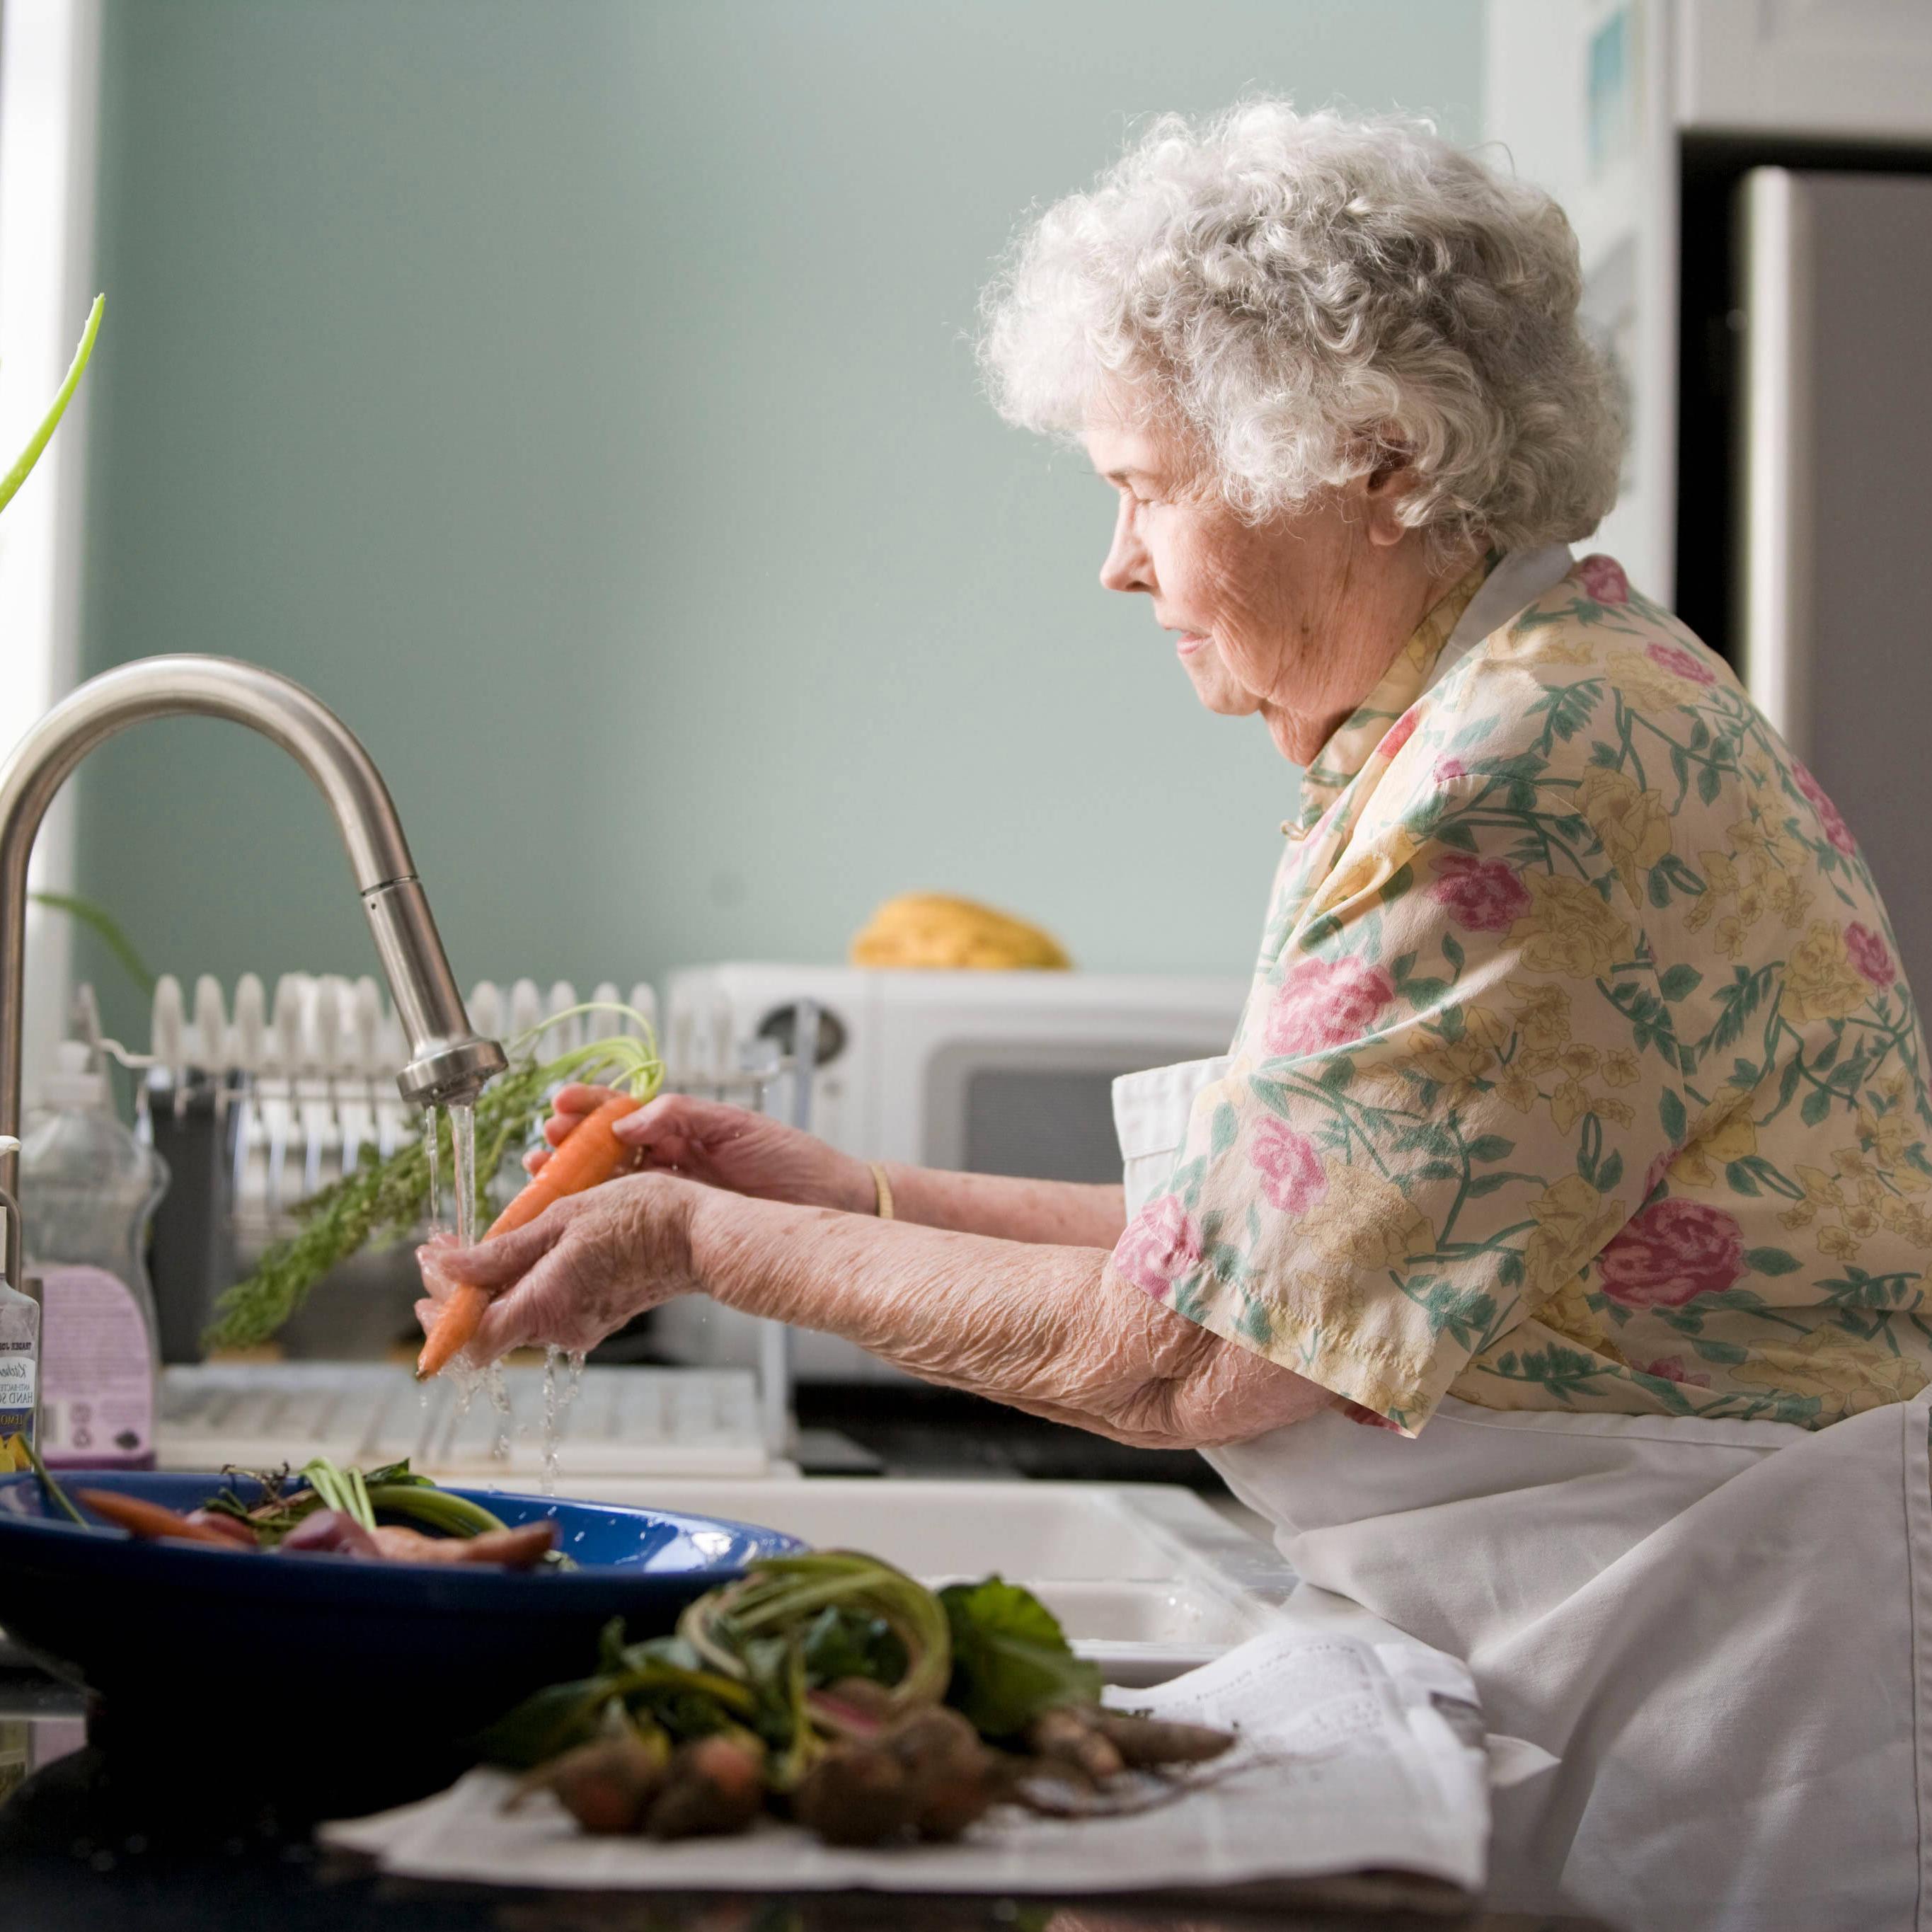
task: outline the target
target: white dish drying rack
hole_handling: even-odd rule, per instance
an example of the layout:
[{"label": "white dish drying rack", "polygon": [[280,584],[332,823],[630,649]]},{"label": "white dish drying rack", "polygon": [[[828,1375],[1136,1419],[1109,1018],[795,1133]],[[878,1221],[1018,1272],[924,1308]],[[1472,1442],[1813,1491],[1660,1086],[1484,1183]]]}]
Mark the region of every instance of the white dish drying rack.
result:
[{"label": "white dish drying rack", "polygon": [[316,1455],[368,1468],[408,1458],[414,1468],[441,1479],[526,1487],[540,1484],[544,1474],[546,1405],[553,1404],[556,1454],[572,1481],[632,1480],[660,1477],[762,1478],[773,1472],[772,1446],[764,1439],[753,1378],[748,1372],[588,1367],[573,1384],[560,1369],[548,1392],[543,1370],[511,1366],[501,1371],[505,1406],[500,1411],[480,1389],[466,1406],[446,1378],[419,1384],[408,1368],[375,1363],[172,1364],[162,1371],[158,1456],[163,1468],[190,1471],[302,1464]]},{"label": "white dish drying rack", "polygon": [[[370,1148],[385,1160],[423,1132],[424,1115],[400,1100],[394,1079],[406,1054],[399,1022],[374,979],[290,972],[278,980],[272,1002],[260,979],[244,974],[230,1002],[214,975],[197,978],[190,1007],[177,977],[163,977],[154,994],[149,1052],[139,1055],[101,1037],[91,991],[82,989],[76,1030],[138,1072],[136,1128],[168,1155],[176,1176],[157,1222],[155,1276],[166,1359],[185,1364],[214,1296],[244,1273],[268,1243],[294,1229],[293,1207],[353,1169]],[[816,1007],[802,1000],[792,1010],[804,1057],[789,1052],[790,1039],[733,1040],[731,1012],[721,1005],[709,1028],[681,1016],[664,1084],[670,1090],[703,1092],[808,1126],[819,1029]],[[476,985],[466,1000],[470,1022],[478,1034],[512,1044],[533,1036],[536,1058],[545,1061],[594,1040],[656,1027],[656,997],[649,984],[634,982],[626,998],[612,980],[598,984],[585,1003],[569,981],[555,981],[546,992],[525,979]],[[792,1337],[782,1324],[760,1323],[755,1372],[734,1371],[728,1412],[733,1428],[748,1404],[754,1424],[744,1438],[758,1458],[784,1452],[791,1437]],[[447,1206],[452,1177],[442,1174],[440,1202]]]},{"label": "white dish drying rack", "polygon": [[[239,1109],[232,1142],[230,1193],[238,1249],[252,1253],[292,1227],[289,1210],[353,1168],[370,1146],[385,1160],[422,1131],[422,1115],[396,1093],[394,1073],[407,1057],[400,1022],[374,978],[290,972],[278,979],[272,1001],[260,977],[245,974],[236,984],[232,1005],[214,975],[197,978],[190,1007],[178,977],[163,976],[153,996],[149,1051],[141,1055],[100,1038],[89,998],[83,997],[82,1030],[143,1077],[136,1090],[137,1131],[150,1138],[157,1109],[183,1114],[198,1088],[208,1094],[218,1117]],[[640,1032],[637,1022],[617,1011],[575,1012],[580,1005],[628,1008],[656,1034],[658,1002],[650,985],[636,982],[626,996],[612,980],[599,983],[586,999],[570,981],[557,980],[545,992],[526,977],[506,984],[480,981],[466,1000],[470,1024],[480,1035],[511,1042],[534,1036],[537,1058],[548,1060],[597,1039]],[[709,1032],[681,1017],[665,1086],[726,1097],[760,1111],[781,1111],[802,1125],[811,1089],[776,1040],[760,1040],[750,1052],[731,1037],[730,1010],[722,1008]]]}]

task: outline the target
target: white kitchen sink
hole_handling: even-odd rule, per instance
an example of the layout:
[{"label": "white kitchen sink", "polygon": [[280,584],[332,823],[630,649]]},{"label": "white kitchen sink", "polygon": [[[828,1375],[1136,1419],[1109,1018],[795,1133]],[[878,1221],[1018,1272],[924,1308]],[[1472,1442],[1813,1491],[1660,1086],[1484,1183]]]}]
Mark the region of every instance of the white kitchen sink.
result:
[{"label": "white kitchen sink", "polygon": [[[563,1495],[721,1516],[784,1530],[818,1547],[867,1550],[930,1582],[999,1574],[1033,1588],[1118,1682],[1150,1682],[1222,1652],[1258,1630],[1294,1586],[1294,1574],[1274,1548],[1180,1486],[1010,1480],[805,1478],[768,1456],[759,1432],[752,1378],[744,1372],[598,1368],[589,1370],[560,1430],[559,1488]],[[365,1466],[406,1455],[436,1480],[528,1493],[540,1488],[543,1377],[533,1370],[507,1376],[513,1413],[507,1462],[492,1457],[497,1420],[484,1402],[459,1417],[446,1386],[423,1391],[404,1369],[378,1364],[297,1364],[171,1366],[164,1376],[160,1449],[164,1468],[266,1467],[321,1454]]]},{"label": "white kitchen sink", "polygon": [[[1034,1591],[1056,1614],[1079,1649],[1102,1663],[1112,1682],[1150,1684],[1204,1661],[1261,1630],[1295,1583],[1294,1574],[1274,1547],[1226,1520],[1194,1492],[1179,1486],[1039,1481],[821,1478],[741,1480],[667,1478],[569,1478],[562,1484],[570,1496],[725,1517],[788,1532],[818,1547],[865,1549],[934,1585],[997,1573]],[[497,1486],[522,1491],[532,1486],[514,1480]]]}]

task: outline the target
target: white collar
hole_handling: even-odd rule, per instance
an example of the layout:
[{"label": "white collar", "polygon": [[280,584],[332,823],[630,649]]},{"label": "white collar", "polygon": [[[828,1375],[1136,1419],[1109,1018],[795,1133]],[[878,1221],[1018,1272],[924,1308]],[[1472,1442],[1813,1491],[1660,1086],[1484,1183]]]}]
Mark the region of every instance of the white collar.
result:
[{"label": "white collar", "polygon": [[1509,622],[1557,584],[1574,566],[1574,556],[1568,544],[1556,543],[1530,550],[1520,550],[1506,554],[1490,572],[1466,609],[1439,653],[1424,689],[1432,688],[1474,646]]}]

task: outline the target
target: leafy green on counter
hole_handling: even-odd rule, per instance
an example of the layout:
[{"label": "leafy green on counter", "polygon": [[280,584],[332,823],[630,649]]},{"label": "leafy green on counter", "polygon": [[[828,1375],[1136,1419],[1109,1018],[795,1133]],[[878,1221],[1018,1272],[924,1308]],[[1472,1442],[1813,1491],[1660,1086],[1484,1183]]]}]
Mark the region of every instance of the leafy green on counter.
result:
[{"label": "leafy green on counter", "polygon": [[1233,1742],[1228,1733],[1131,1718],[1098,1708],[1099,1670],[1076,1658],[1053,1616],[1024,1589],[995,1577],[934,1593],[886,1563],[855,1552],[829,1551],[766,1560],[686,1606],[676,1634],[628,1645],[616,1622],[604,1629],[595,1676],[539,1690],[506,1716],[480,1740],[485,1756],[526,1773],[514,1801],[548,1792],[589,1831],[670,1837],[742,1828],[766,1802],[832,1844],[868,1844],[957,1838],[995,1804],[1010,1801],[1058,1817],[1136,1808],[1148,1801],[1129,1773],[1159,1771],[1163,1794],[1174,1789],[1167,1766],[1204,1763]]},{"label": "leafy green on counter", "polygon": [[938,1593],[950,1627],[953,1669],[946,1700],[964,1714],[984,1736],[997,1738],[1018,1736],[1046,1711],[1067,1703],[1096,1704],[1102,1684],[1099,1666],[1074,1654],[1056,1618],[1030,1593],[995,1576],[975,1585],[952,1585]]},{"label": "leafy green on counter", "polygon": [[826,1684],[848,1679],[862,1679],[889,1686],[898,1682],[906,1673],[908,1660],[904,1643],[884,1618],[828,1604],[806,1628],[802,1636],[802,1660],[813,1682]]}]

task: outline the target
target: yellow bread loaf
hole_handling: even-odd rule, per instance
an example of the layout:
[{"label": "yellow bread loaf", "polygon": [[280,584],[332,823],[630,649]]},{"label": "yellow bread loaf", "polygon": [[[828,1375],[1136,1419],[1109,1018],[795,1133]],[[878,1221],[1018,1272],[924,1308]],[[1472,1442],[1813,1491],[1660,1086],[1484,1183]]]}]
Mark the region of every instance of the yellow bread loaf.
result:
[{"label": "yellow bread loaf", "polygon": [[1060,944],[1041,928],[971,901],[940,894],[908,893],[892,898],[880,906],[851,942],[850,956],[854,964],[878,968],[1067,970],[1072,963]]}]

